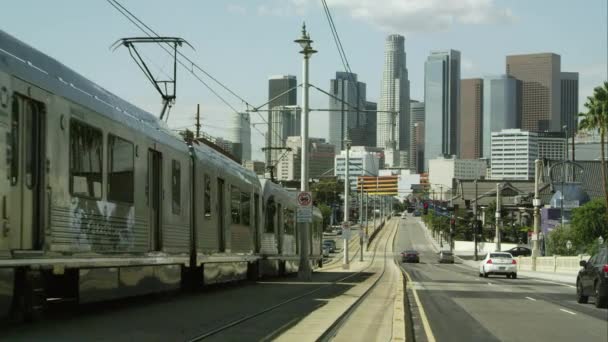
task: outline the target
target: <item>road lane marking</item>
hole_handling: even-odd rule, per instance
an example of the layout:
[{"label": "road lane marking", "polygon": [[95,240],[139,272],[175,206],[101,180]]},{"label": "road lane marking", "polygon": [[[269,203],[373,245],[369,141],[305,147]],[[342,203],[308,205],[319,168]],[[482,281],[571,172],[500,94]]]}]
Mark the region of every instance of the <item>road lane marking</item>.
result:
[{"label": "road lane marking", "polygon": [[550,281],[536,279],[532,279],[533,281],[547,283],[555,284],[564,286],[572,288],[576,288],[576,286],[566,284]]},{"label": "road lane marking", "polygon": [[489,285],[493,285],[494,284],[490,282],[486,283]]},{"label": "road lane marking", "polygon": [[535,301],[537,300],[531,297],[524,297],[526,298],[533,301]]},{"label": "road lane marking", "polygon": [[[415,288],[412,288],[412,292],[413,292],[416,303],[419,310],[421,321],[422,319],[423,326],[428,342],[437,342],[432,332],[429,321],[419,298],[417,292]],[[409,284],[413,282],[409,274],[406,270],[402,268],[407,278]]]},{"label": "road lane marking", "polygon": [[567,313],[568,313],[572,315],[576,315],[577,314],[568,310],[562,309],[559,310]]}]

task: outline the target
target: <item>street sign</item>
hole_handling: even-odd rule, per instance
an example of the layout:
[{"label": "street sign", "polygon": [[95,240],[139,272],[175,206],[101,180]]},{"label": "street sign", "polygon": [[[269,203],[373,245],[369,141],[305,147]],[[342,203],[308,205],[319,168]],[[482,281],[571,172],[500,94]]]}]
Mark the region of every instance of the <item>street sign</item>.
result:
[{"label": "street sign", "polygon": [[298,193],[297,198],[298,206],[301,207],[312,207],[312,201],[313,203],[312,197],[312,193],[310,192],[303,191]]},{"label": "street sign", "polygon": [[533,232],[530,235],[530,239],[531,241],[535,241],[538,240],[537,234]]},{"label": "street sign", "polygon": [[298,193],[297,198],[298,208],[297,206],[296,219],[297,223],[312,223],[312,193],[303,191]]}]

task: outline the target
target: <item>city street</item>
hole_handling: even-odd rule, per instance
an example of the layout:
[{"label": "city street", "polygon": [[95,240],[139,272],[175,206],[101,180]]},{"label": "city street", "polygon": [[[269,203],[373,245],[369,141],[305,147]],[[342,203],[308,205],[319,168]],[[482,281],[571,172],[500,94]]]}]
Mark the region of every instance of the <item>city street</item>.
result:
[{"label": "city street", "polygon": [[[401,220],[395,243],[395,251],[414,249],[420,252],[420,264],[401,264],[411,277],[413,282],[407,285],[416,290],[422,304],[425,315],[415,311],[414,324],[417,328],[417,341],[425,340],[423,325],[427,323],[436,341],[608,341],[608,310],[595,308],[592,304],[577,304],[575,297],[575,288],[570,285],[551,282],[521,276],[517,279],[507,279],[502,276],[492,276],[488,278],[479,278],[477,270],[462,264],[438,264],[436,251],[416,218],[409,216],[406,220]],[[415,302],[410,297],[410,304]]]}]

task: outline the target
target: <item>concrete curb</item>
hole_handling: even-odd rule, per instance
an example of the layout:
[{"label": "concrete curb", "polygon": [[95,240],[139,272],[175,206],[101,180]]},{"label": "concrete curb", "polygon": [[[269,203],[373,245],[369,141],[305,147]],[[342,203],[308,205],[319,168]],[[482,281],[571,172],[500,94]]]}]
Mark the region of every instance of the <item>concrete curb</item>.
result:
[{"label": "concrete curb", "polygon": [[[405,299],[404,290],[406,286],[406,277],[402,274],[400,268],[396,271],[402,276],[397,278],[399,279],[395,296],[393,311],[392,336],[392,341],[406,341],[406,335],[405,312]],[[395,267],[399,268],[395,263],[394,265]]]}]

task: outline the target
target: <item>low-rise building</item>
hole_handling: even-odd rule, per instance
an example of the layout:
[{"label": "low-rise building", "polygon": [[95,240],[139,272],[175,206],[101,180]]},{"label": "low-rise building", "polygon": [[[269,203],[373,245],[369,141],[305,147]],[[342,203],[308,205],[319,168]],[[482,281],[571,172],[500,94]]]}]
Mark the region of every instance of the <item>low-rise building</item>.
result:
[{"label": "low-rise building", "polygon": [[429,159],[429,174],[428,178],[430,185],[430,190],[436,194],[436,199],[441,200],[448,200],[454,179],[468,180],[475,179],[484,179],[486,174],[487,164],[485,160],[477,159],[458,159],[454,157],[450,158],[439,157],[434,159]]},{"label": "low-rise building", "polygon": [[[334,145],[327,143],[323,138],[309,138],[309,142],[310,146],[309,151],[309,179],[317,179],[325,175],[330,175],[334,163],[335,149]],[[301,136],[292,136],[287,138],[286,143],[286,147],[290,149],[281,156],[277,164],[277,179],[281,181],[293,181],[300,180],[301,174]]]},{"label": "low-rise building", "polygon": [[[362,176],[377,176],[383,155],[380,148],[360,146],[354,146],[350,148],[349,159],[349,180],[351,189],[355,191],[357,184],[357,177]],[[340,154],[335,156],[334,175],[340,179],[344,179],[345,173],[345,164],[346,152],[341,150]]]}]

